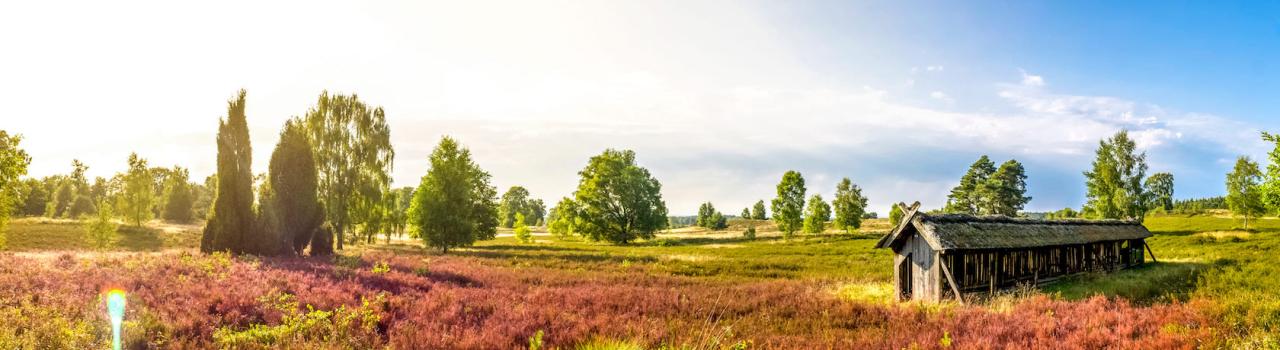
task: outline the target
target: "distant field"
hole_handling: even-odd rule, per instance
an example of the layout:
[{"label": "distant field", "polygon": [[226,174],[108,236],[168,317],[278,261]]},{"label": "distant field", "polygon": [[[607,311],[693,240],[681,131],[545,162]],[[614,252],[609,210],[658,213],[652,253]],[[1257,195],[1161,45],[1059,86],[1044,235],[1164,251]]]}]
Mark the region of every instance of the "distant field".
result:
[{"label": "distant field", "polygon": [[[677,229],[633,245],[617,246],[538,234],[534,244],[521,244],[505,236],[445,255],[423,249],[411,239],[349,249],[336,259],[224,257],[175,252],[198,245],[198,226],[164,226],[121,235],[114,250],[155,253],[104,255],[22,254],[0,257],[0,318],[12,321],[0,327],[0,349],[40,343],[69,348],[101,347],[104,329],[96,298],[104,287],[119,286],[131,291],[133,311],[127,333],[135,345],[156,347],[305,348],[411,348],[417,346],[477,348],[525,348],[539,331],[550,348],[793,348],[996,348],[1120,348],[1275,347],[1280,326],[1280,257],[1280,220],[1264,219],[1251,231],[1236,230],[1237,221],[1213,217],[1151,217],[1146,224],[1156,235],[1150,242],[1161,263],[1108,275],[1084,275],[1040,288],[1005,293],[972,305],[891,303],[890,252],[871,248],[888,228],[887,220],[870,220],[859,234],[828,233],[783,239],[770,222],[733,220],[729,230]],[[11,228],[10,246],[19,251],[83,250],[77,223],[19,219]],[[758,239],[740,237],[747,226],[757,227]]]}]

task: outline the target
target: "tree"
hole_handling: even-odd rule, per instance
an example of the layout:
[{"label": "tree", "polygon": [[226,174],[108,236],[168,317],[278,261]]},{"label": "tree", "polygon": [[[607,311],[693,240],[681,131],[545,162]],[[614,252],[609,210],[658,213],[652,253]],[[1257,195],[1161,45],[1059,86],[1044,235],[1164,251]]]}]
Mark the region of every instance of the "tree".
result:
[{"label": "tree", "polygon": [[778,228],[788,238],[796,231],[801,229],[802,219],[802,211],[804,207],[805,194],[806,190],[803,178],[799,172],[793,171],[787,171],[776,188],[777,196],[772,202],[773,220]]},{"label": "tree", "polygon": [[826,223],[831,217],[831,207],[825,201],[820,194],[815,194],[809,199],[803,226],[805,232],[810,233],[821,233],[825,231]]},{"label": "tree", "polygon": [[43,214],[48,203],[49,199],[49,193],[43,181],[35,179],[28,179],[23,181],[23,186],[25,190],[24,196],[19,209],[20,214],[27,216],[38,216]]},{"label": "tree", "polygon": [[171,174],[166,177],[164,188],[164,209],[162,213],[162,218],[168,221],[177,222],[189,222],[193,217],[193,213],[192,208],[195,200],[193,190],[189,180],[189,170],[176,166],[169,172]]},{"label": "tree", "polygon": [[837,185],[835,196],[832,201],[835,218],[833,224],[837,229],[844,230],[851,233],[860,228],[862,220],[866,212],[867,202],[867,198],[863,196],[861,189],[848,178],[843,178]]},{"label": "tree", "polygon": [[890,225],[896,228],[901,222],[905,214],[901,206],[902,205],[892,205],[889,214]]},{"label": "tree", "polygon": [[51,218],[57,218],[62,217],[67,214],[69,208],[74,197],[74,190],[70,182],[64,179],[59,179],[57,189],[54,193],[54,197],[48,204],[44,215]]},{"label": "tree", "polygon": [[137,227],[153,218],[152,208],[155,204],[155,195],[152,175],[146,160],[138,157],[136,153],[131,153],[128,162],[129,166],[127,172],[124,176],[124,185],[119,204],[123,215]]},{"label": "tree", "polygon": [[577,206],[572,198],[564,197],[551,209],[547,219],[547,227],[549,232],[562,238],[575,233],[574,222],[576,216]]},{"label": "tree", "polygon": [[698,214],[696,218],[696,226],[706,228],[711,228],[714,226],[713,215],[718,213],[711,202],[706,202],[700,205]]},{"label": "tree", "polygon": [[743,208],[743,209],[739,217],[743,219],[749,219],[751,218],[751,214],[750,213],[749,208]]},{"label": "tree", "polygon": [[528,202],[527,208],[528,212],[526,216],[527,224],[538,226],[542,225],[544,223],[547,209],[542,199],[533,199]]},{"label": "tree", "polygon": [[1262,139],[1273,144],[1273,148],[1268,154],[1268,163],[1261,188],[1262,198],[1265,206],[1269,212],[1274,213],[1280,212],[1280,134],[1273,134],[1266,132],[1262,132]]},{"label": "tree", "polygon": [[422,179],[413,199],[409,213],[409,220],[427,246],[439,248],[446,254],[450,248],[468,246],[481,239],[491,239],[495,237],[498,224],[496,189],[489,183],[490,175],[472,161],[470,151],[462,147],[453,139],[447,136],[442,139],[429,157],[430,169]]},{"label": "tree", "polygon": [[31,158],[19,145],[22,139],[21,135],[11,135],[0,129],[0,249],[4,249],[7,242],[7,225],[13,209],[19,197],[18,188],[19,179],[26,174]]},{"label": "tree", "polygon": [[84,221],[85,239],[95,248],[101,250],[107,248],[110,244],[117,232],[117,226],[113,221],[114,213],[111,205],[108,201],[104,200],[96,204],[97,212],[92,219]]},{"label": "tree", "polygon": [[765,204],[763,200],[759,200],[753,205],[751,215],[751,219],[758,220],[767,220],[766,209]]},{"label": "tree", "polygon": [[499,215],[501,222],[501,227],[510,228],[514,227],[516,220],[516,214],[525,215],[528,211],[527,206],[529,206],[529,192],[524,187],[518,186],[512,186],[501,197],[499,208]]},{"label": "tree", "polygon": [[529,244],[533,242],[533,239],[531,231],[525,221],[526,219],[523,214],[517,213],[515,218],[514,237],[521,243]]},{"label": "tree", "polygon": [[607,149],[601,154],[590,158],[586,167],[579,172],[580,182],[574,194],[574,202],[578,206],[574,212],[574,230],[592,240],[602,240],[617,244],[625,244],[638,239],[652,239],[656,231],[667,227],[667,209],[661,195],[661,184],[644,168],[636,165],[634,151]]},{"label": "tree", "polygon": [[91,188],[87,180],[86,174],[88,166],[78,160],[73,160],[73,170],[69,180],[71,184],[73,192],[70,202],[64,214],[67,218],[77,218],[95,212],[95,201],[91,195]]},{"label": "tree", "polygon": [[727,219],[720,211],[715,211],[708,220],[709,228],[713,230],[722,230],[728,227],[727,223]]},{"label": "tree", "polygon": [[215,198],[205,228],[201,243],[202,252],[227,251],[234,253],[246,253],[246,243],[256,237],[256,226],[253,205],[253,175],[251,171],[252,155],[248,129],[245,113],[245,104],[246,90],[240,90],[236,98],[228,101],[228,110],[226,119],[220,121],[219,130],[217,137],[217,170]]},{"label": "tree", "polygon": [[1089,217],[1104,219],[1128,219],[1141,220],[1146,212],[1147,197],[1142,184],[1147,169],[1145,153],[1136,153],[1136,145],[1129,137],[1127,131],[1120,131],[1111,138],[1100,141],[1091,171],[1085,172],[1087,191],[1087,202],[1084,210]]},{"label": "tree", "polygon": [[978,215],[981,209],[987,205],[987,199],[989,198],[987,182],[991,175],[996,172],[995,164],[984,154],[972,164],[970,168],[962,178],[959,185],[952,189],[948,197],[947,205],[944,209],[945,212]]},{"label": "tree", "polygon": [[319,197],[324,206],[325,216],[336,236],[337,249],[343,249],[345,233],[356,224],[357,206],[363,204],[378,203],[379,196],[389,187],[394,151],[391,146],[389,129],[382,107],[370,108],[355,95],[329,94],[326,90],[320,96],[316,105],[307,112],[305,119],[319,175]]},{"label": "tree", "polygon": [[1173,209],[1174,183],[1174,178],[1172,174],[1164,172],[1154,174],[1147,178],[1144,184],[1144,189],[1149,195],[1150,203],[1146,206],[1149,208],[1159,208],[1168,211]]},{"label": "tree", "polygon": [[1226,182],[1227,192],[1226,201],[1231,211],[1236,215],[1244,216],[1244,227],[1248,229],[1249,218],[1260,216],[1266,212],[1262,200],[1260,183],[1262,179],[1262,173],[1257,164],[1244,155],[1238,159],[1232,172],[1227,175]]},{"label": "tree", "polygon": [[280,134],[280,140],[273,151],[269,165],[268,175],[270,195],[266,205],[271,209],[274,223],[271,232],[263,234],[276,236],[276,243],[289,249],[277,249],[297,254],[301,254],[317,233],[323,221],[323,212],[317,196],[318,174],[310,143],[303,122],[298,119],[292,119],[286,122]]},{"label": "tree", "polygon": [[984,208],[980,213],[984,215],[1002,215],[1012,217],[1017,215],[1032,198],[1025,195],[1026,191],[1026,177],[1024,167],[1017,160],[1009,160],[1002,164],[985,182],[984,198],[979,202],[984,204]]}]

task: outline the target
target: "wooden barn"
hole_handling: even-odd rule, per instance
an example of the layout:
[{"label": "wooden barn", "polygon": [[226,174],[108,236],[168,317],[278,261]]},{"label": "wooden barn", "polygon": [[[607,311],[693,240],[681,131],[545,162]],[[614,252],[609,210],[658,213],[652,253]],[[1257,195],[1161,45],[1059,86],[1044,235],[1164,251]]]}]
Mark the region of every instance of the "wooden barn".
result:
[{"label": "wooden barn", "polygon": [[1131,221],[1039,220],[1012,218],[1002,216],[934,215],[919,212],[919,203],[905,209],[901,223],[877,243],[876,248],[890,248],[894,253],[894,287],[899,300],[938,301],[951,298],[963,303],[965,293],[989,292],[1023,283],[1038,284],[1081,272],[1098,271],[1112,271],[1144,264],[1144,251],[1151,253],[1144,240],[1152,235],[1141,223]]}]

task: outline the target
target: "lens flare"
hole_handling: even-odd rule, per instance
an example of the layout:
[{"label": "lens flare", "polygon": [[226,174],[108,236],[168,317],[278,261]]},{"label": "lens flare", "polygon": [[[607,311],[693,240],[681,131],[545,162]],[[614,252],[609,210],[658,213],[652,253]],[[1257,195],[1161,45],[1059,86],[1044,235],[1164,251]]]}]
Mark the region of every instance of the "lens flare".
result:
[{"label": "lens flare", "polygon": [[115,350],[121,350],[121,328],[126,304],[125,291],[118,289],[113,289],[107,292],[107,309],[112,327],[113,335],[112,333],[113,344],[112,348]]}]

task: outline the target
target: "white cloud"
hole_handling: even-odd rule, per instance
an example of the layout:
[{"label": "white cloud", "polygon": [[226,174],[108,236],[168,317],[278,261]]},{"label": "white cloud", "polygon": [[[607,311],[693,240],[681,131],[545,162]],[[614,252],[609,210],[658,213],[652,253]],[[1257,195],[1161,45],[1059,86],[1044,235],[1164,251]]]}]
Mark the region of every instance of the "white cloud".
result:
[{"label": "white cloud", "polygon": [[933,72],[940,72],[944,70],[944,67],[940,65],[931,65],[926,67],[926,71]]},{"label": "white cloud", "polygon": [[1019,69],[1021,76],[1021,84],[1025,86],[1036,87],[1041,87],[1045,85],[1045,82],[1042,76],[1028,74],[1025,70]]},{"label": "white cloud", "polygon": [[955,102],[955,99],[951,97],[945,93],[941,91],[934,91],[929,94],[931,98],[945,102],[949,104]]}]

